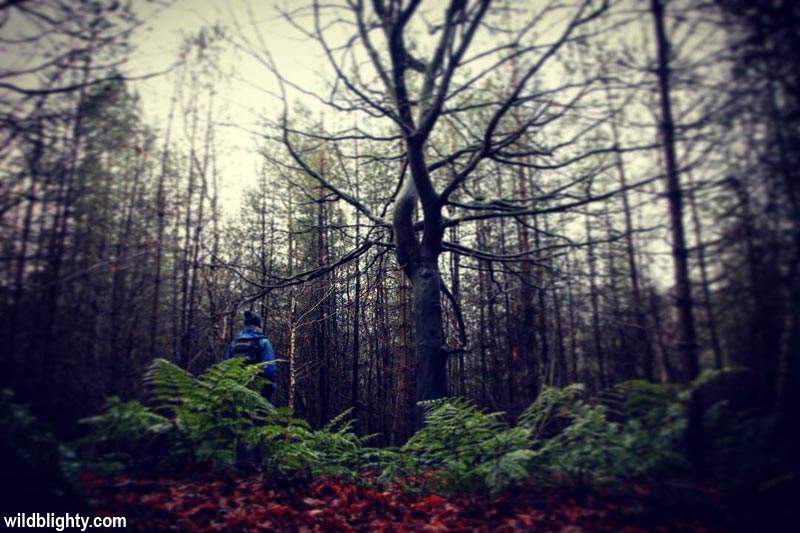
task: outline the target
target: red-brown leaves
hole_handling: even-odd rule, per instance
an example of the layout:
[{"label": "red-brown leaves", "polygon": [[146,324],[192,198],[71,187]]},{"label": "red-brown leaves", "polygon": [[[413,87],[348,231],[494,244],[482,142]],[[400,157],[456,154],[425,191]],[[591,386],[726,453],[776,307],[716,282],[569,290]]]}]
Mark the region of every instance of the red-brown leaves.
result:
[{"label": "red-brown leaves", "polygon": [[530,487],[504,497],[495,498],[474,494],[464,494],[446,497],[437,494],[404,492],[396,487],[380,490],[354,485],[340,480],[323,478],[312,480],[296,477],[269,478],[262,475],[233,475],[229,473],[208,473],[180,479],[134,479],[123,477],[106,478],[88,475],[82,478],[83,486],[95,502],[97,514],[127,516],[129,527],[142,531],[186,530],[199,531],[246,531],[349,532],[354,531],[395,532],[478,532],[560,531],[566,533],[586,531],[666,531],[672,528],[715,530],[706,525],[676,517],[656,519],[643,513],[643,497],[634,490],[622,499],[617,495],[563,489],[556,492]]}]

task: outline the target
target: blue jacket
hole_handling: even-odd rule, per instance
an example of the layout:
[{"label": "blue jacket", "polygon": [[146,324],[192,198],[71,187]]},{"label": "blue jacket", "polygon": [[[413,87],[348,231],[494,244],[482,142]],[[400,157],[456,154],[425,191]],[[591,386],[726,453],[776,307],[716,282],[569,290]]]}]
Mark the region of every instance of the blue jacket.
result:
[{"label": "blue jacket", "polygon": [[[261,338],[260,344],[263,348],[262,358],[262,362],[272,362],[273,364],[266,365],[264,372],[264,376],[276,385],[276,377],[277,371],[275,363],[274,365],[275,358],[272,346],[269,340],[265,338],[261,329],[257,327],[248,325],[243,328],[236,337],[238,339],[244,338],[248,339]],[[226,361],[232,357],[233,342],[228,347],[225,357]]]}]

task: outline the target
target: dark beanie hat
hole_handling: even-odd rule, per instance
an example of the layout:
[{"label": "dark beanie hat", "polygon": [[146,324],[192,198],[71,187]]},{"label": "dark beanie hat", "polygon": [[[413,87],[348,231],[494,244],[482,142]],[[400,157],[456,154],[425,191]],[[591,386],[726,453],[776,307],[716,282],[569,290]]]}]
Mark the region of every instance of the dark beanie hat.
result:
[{"label": "dark beanie hat", "polygon": [[250,325],[260,327],[262,326],[262,320],[260,316],[256,314],[251,311],[245,311],[244,316],[244,326]]}]

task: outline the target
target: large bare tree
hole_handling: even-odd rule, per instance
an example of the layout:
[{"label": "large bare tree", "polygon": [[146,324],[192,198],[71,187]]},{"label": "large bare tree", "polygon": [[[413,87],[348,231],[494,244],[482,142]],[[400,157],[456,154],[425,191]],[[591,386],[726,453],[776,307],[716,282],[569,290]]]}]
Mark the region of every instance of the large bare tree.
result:
[{"label": "large bare tree", "polygon": [[[581,99],[601,87],[597,80],[578,76],[561,55],[603,29],[596,22],[608,6],[603,1],[550,2],[543,6],[512,4],[495,5],[491,0],[452,0],[446,5],[410,0],[346,0],[311,4],[283,14],[306,37],[318,42],[333,74],[328,94],[320,94],[283,74],[269,50],[268,39],[239,30],[240,47],[258,59],[276,75],[284,111],[267,137],[285,146],[292,162],[280,164],[313,177],[331,196],[349,204],[370,226],[353,252],[329,264],[281,283],[301,283],[320,275],[376,245],[394,248],[397,260],[413,286],[413,312],[416,335],[416,396],[419,401],[447,396],[446,362],[449,354],[444,333],[442,297],[450,293],[444,286],[438,259],[444,250],[489,261],[536,262],[535,249],[504,256],[477,249],[469,242],[446,242],[446,229],[496,218],[524,219],[538,214],[558,212],[608,198],[619,190],[593,196],[586,185],[607,167],[603,155],[623,148],[586,143],[585,135],[605,123],[606,118],[580,114]],[[336,144],[341,165],[383,162],[387,170],[400,163],[392,194],[385,196],[383,208],[378,210],[313,164],[313,156],[324,144]],[[494,170],[507,166],[525,168],[534,173],[560,172],[560,180],[508,198],[484,198],[472,183]],[[292,94],[316,99],[330,114],[347,118],[325,128],[300,128],[289,116]],[[350,153],[355,140],[362,141],[361,154]]]}]

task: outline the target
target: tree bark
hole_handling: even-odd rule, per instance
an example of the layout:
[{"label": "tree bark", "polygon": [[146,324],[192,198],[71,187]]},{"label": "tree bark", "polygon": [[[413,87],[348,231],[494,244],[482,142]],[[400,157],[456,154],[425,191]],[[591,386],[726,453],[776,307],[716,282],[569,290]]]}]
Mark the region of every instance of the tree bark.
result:
[{"label": "tree bark", "polygon": [[610,122],[613,145],[615,149],[615,158],[614,162],[621,189],[625,230],[625,247],[631,286],[631,292],[636,332],[636,336],[640,344],[639,348],[644,350],[644,355],[640,363],[639,375],[648,380],[652,379],[653,371],[653,349],[651,340],[648,334],[645,312],[645,305],[641,294],[639,270],[636,259],[634,242],[633,238],[634,226],[628,188],[627,176],[623,157],[620,147],[619,131],[617,123],[617,117],[612,108],[611,93],[607,80],[603,79],[607,104],[609,111],[612,115]]},{"label": "tree bark", "polygon": [[606,366],[603,337],[600,325],[599,294],[599,290],[597,286],[597,262],[591,229],[590,213],[587,212],[584,219],[587,244],[587,257],[589,266],[590,298],[592,313],[592,327],[595,356],[597,360],[598,370],[597,383],[600,390],[604,389],[607,385],[606,378]]},{"label": "tree bark", "polygon": [[414,301],[414,318],[417,341],[417,372],[416,381],[418,402],[447,396],[446,356],[444,342],[441,297],[442,283],[437,261],[428,259],[420,263],[413,274],[412,281]]},{"label": "tree bark", "polygon": [[161,156],[161,167],[158,179],[156,198],[156,226],[155,257],[153,288],[153,295],[152,299],[149,340],[150,353],[154,358],[157,353],[157,341],[159,328],[161,291],[163,282],[162,277],[163,247],[164,235],[166,224],[165,220],[166,216],[165,183],[168,170],[170,150],[169,146],[177,97],[177,86],[176,84],[170,104],[164,140],[163,150]]},{"label": "tree bark", "polygon": [[[666,164],[667,194],[672,235],[672,252],[674,268],[677,318],[677,344],[681,367],[683,381],[688,383],[698,375],[699,369],[696,345],[696,338],[686,244],[682,217],[683,213],[682,194],[675,147],[675,129],[672,115],[671,104],[669,54],[669,42],[666,35],[664,9],[661,0],[651,0],[651,10],[655,26],[657,55],[657,75],[660,100],[662,142]],[[701,402],[697,391],[688,402],[689,418],[687,432],[687,454],[697,473],[702,474],[704,469],[703,464]]]}]

